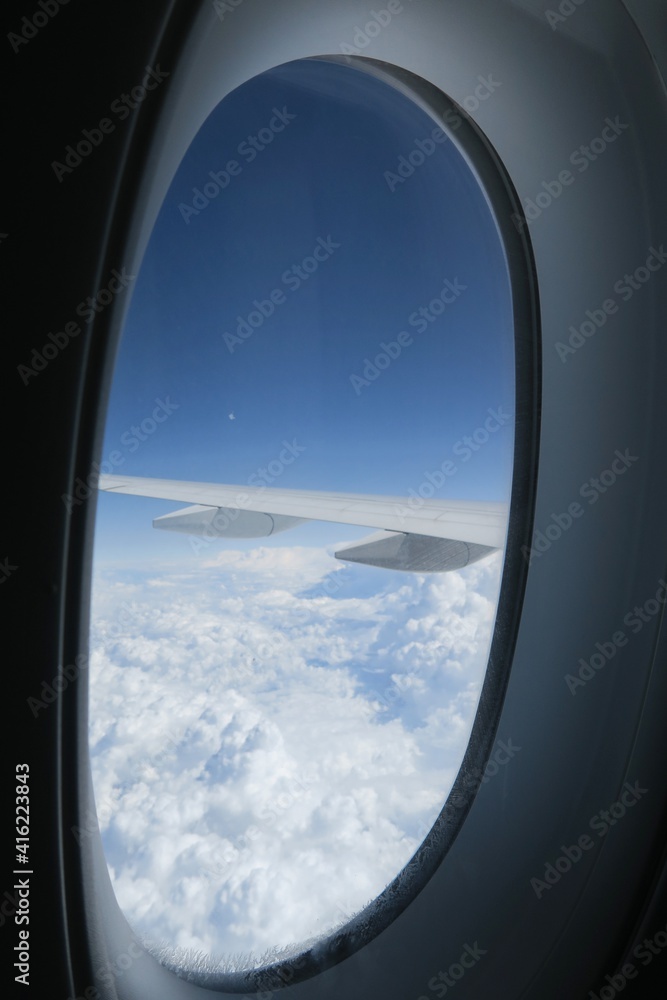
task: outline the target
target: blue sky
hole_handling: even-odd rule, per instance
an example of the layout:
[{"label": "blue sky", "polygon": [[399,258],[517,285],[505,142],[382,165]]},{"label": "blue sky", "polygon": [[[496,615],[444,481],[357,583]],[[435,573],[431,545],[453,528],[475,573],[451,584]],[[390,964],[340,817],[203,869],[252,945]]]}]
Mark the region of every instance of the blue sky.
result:
[{"label": "blue sky", "polygon": [[[454,455],[457,443],[481,426],[492,408],[513,414],[513,330],[505,261],[491,213],[473,175],[451,140],[438,145],[402,184],[386,179],[438,125],[411,101],[380,81],[348,67],[311,60],[280,67],[239,88],[213,111],[184,158],[163,205],[135,285],[115,373],[102,458],[120,451],[122,474],[241,484],[278,457],[286,440],[303,450],[272,484],[281,487],[406,495],[449,458],[458,468],[438,496],[500,500],[508,495],[513,439],[511,421],[465,463]],[[153,531],[150,520],[179,506],[162,501],[102,496],[100,500],[97,559],[110,560],[149,555],[177,559],[192,554],[186,538]],[[275,539],[271,544],[316,544],[364,534],[334,526],[308,526]],[[192,199],[233,159],[238,164],[227,186],[195,215]],[[371,382],[363,367],[404,331],[402,352]],[[143,441],[131,430],[152,416],[158,400],[176,407]],[[459,290],[436,318],[429,304],[441,295],[446,281]],[[255,329],[247,339],[239,338],[239,322],[254,312]],[[318,248],[317,269],[308,275],[301,265]],[[273,313],[264,318],[254,305],[269,302],[274,292]]]}]

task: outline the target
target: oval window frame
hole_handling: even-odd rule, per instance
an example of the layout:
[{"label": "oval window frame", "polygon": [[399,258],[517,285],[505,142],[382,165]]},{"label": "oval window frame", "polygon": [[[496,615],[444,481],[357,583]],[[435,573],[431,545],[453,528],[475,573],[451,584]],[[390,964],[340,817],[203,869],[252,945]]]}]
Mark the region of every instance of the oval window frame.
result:
[{"label": "oval window frame", "polygon": [[[498,154],[464,108],[426,80],[406,70],[365,56],[309,56],[312,61],[335,63],[363,71],[401,93],[425,112],[455,145],[481,189],[498,230],[507,265],[514,321],[515,385],[514,463],[506,550],[488,662],[468,744],[456,778],[438,817],[414,855],[377,897],[336,931],[287,960],[291,968],[290,984],[309,979],[353,954],[385,930],[426,886],[454,842],[473,803],[496,738],[520,617],[528,565],[520,550],[531,543],[538,459],[540,379],[541,374],[539,308],[535,263],[519,197]],[[235,972],[198,971],[164,962],[165,968],[199,986],[222,992],[248,993],[277,990],[285,985],[284,960],[250,970]],[[309,60],[301,59],[275,65],[274,69]]]}]

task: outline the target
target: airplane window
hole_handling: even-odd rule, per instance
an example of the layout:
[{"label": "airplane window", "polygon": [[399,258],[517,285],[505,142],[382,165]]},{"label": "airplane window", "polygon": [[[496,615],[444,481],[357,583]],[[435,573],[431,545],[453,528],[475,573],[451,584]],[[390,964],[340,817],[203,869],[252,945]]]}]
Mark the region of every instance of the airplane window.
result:
[{"label": "airplane window", "polygon": [[[253,969],[319,941],[375,901],[412,859],[444,807],[472,735],[498,605],[513,467],[515,386],[512,293],[504,247],[489,200],[456,139],[463,111],[435,120],[411,94],[355,64],[311,58],[281,66],[242,85],[216,107],[187,151],[165,199],[139,273],[124,276],[132,295],[108,409],[98,505],[91,638],[90,748],[99,823],[114,891],[130,924],[165,963],[180,971]],[[500,764],[470,778],[473,787],[494,778]]]}]

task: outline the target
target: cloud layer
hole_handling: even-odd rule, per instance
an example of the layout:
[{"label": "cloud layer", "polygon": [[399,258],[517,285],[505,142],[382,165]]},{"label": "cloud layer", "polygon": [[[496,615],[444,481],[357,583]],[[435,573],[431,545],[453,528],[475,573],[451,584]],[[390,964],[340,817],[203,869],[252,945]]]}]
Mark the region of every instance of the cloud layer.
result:
[{"label": "cloud layer", "polygon": [[93,595],[90,744],[99,821],[114,889],[128,920],[148,942],[253,964],[271,949],[298,944],[338,926],[376,896],[409,860],[443,806],[468,742],[484,674],[494,619],[502,560],[499,555],[461,571],[428,577],[346,566],[323,550],[304,548],[260,548],[212,553],[196,568],[156,568],[147,573],[98,570]]}]

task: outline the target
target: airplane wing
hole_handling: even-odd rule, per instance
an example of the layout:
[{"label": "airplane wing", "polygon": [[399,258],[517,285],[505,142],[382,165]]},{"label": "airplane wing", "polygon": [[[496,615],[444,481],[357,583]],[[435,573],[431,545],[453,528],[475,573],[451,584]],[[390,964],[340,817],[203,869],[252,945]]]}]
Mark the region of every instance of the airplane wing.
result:
[{"label": "airplane wing", "polygon": [[311,520],[324,521],[381,529],[368,537],[336,552],[336,558],[358,563],[414,572],[441,572],[461,568],[503,547],[507,530],[508,510],[506,504],[470,501],[429,499],[310,491],[101,475],[97,487],[103,491],[184,502],[190,506],[154,519],[153,527],[206,537],[241,538],[266,537]]}]

